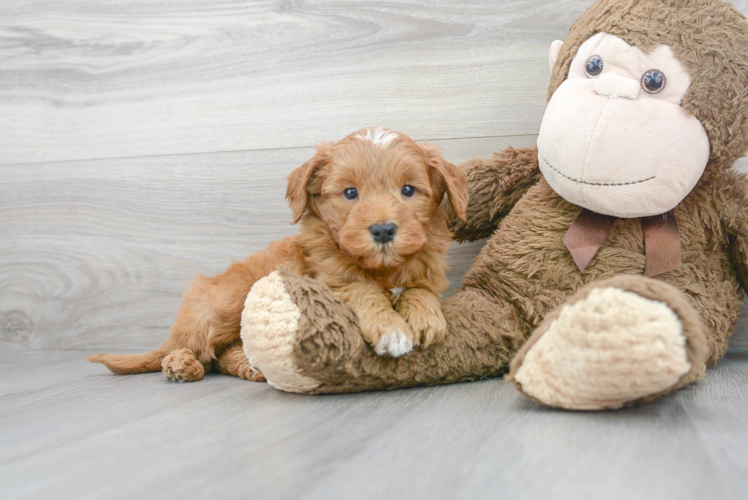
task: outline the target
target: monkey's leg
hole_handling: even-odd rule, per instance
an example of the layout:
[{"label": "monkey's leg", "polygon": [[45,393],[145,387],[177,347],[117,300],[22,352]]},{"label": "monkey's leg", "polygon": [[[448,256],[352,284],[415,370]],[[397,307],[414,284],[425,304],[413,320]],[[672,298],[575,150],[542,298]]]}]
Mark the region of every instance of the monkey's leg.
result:
[{"label": "monkey's leg", "polygon": [[547,316],[513,359],[507,379],[515,382],[518,389],[531,398],[548,405],[581,410],[610,409],[651,400],[702,378],[708,353],[706,338],[699,315],[682,292],[668,284],[640,276],[618,276],[583,287],[566,303]]},{"label": "monkey's leg", "polygon": [[494,301],[476,290],[461,290],[445,302],[443,310],[449,329],[444,342],[394,358],[377,355],[361,336],[356,317],[341,302],[334,298],[329,288],[312,279],[276,272],[257,282],[248,296],[242,318],[242,339],[250,364],[262,371],[270,384],[281,390],[304,393],[338,393],[448,383],[500,375],[507,370],[509,360],[523,340],[516,313],[511,305]]}]

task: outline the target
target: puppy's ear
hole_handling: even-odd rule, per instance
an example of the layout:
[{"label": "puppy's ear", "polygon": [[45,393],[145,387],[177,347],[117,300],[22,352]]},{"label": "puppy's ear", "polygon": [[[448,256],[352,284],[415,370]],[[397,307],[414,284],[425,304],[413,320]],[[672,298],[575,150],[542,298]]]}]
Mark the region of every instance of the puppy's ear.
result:
[{"label": "puppy's ear", "polygon": [[328,159],[330,155],[334,143],[324,143],[317,146],[314,157],[290,173],[288,179],[286,198],[292,211],[294,225],[301,219],[308,204],[309,195],[319,193],[315,193],[309,188],[316,175]]},{"label": "puppy's ear", "polygon": [[442,182],[449,199],[450,204],[455,215],[462,220],[466,220],[466,212],[468,201],[468,197],[465,173],[458,167],[444,159],[441,154],[438,147],[433,145],[424,143],[421,146],[426,153],[429,160],[429,166],[435,171]]}]

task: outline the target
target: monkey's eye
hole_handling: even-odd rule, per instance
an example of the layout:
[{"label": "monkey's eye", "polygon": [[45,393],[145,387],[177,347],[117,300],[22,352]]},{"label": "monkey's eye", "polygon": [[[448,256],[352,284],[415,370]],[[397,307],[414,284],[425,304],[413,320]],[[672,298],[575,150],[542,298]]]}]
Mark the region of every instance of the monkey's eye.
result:
[{"label": "monkey's eye", "polygon": [[599,56],[594,55],[589,58],[586,63],[585,70],[587,76],[591,78],[598,76],[602,73],[604,65],[603,63],[603,59]]},{"label": "monkey's eye", "polygon": [[347,188],[343,193],[345,198],[349,200],[354,200],[358,198],[358,193],[356,188]]},{"label": "monkey's eye", "polygon": [[666,82],[666,77],[660,70],[649,70],[642,75],[641,84],[642,88],[649,94],[656,94],[660,92],[665,88]]},{"label": "monkey's eye", "polygon": [[407,197],[411,197],[415,195],[416,190],[413,186],[409,185],[404,185],[401,191],[401,192],[403,196]]}]

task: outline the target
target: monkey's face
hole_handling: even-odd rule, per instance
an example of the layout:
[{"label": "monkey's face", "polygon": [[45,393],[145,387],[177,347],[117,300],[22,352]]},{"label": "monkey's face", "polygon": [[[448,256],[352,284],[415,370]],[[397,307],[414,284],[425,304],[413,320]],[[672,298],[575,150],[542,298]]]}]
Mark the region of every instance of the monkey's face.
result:
[{"label": "monkey's face", "polygon": [[[567,201],[598,213],[620,217],[641,217],[661,214],[674,208],[693,188],[703,173],[710,155],[710,142],[700,121],[679,105],[691,84],[690,76],[666,45],[662,45],[648,54],[610,34],[600,32],[581,45],[571,64],[568,77],[552,96],[544,116],[538,139],[540,169],[551,187]],[[560,49],[560,42],[554,42],[551,49],[551,68]]]}]

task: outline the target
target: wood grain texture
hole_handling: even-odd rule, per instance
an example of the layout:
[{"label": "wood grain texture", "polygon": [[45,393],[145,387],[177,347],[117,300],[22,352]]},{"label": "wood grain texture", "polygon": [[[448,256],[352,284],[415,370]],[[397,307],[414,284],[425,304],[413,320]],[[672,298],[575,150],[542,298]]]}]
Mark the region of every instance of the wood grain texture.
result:
[{"label": "wood grain texture", "polygon": [[0,352],[0,428],[13,431],[0,433],[0,481],[3,499],[196,498],[287,498],[320,499],[382,498],[437,499],[447,498],[576,499],[582,498],[682,500],[717,498],[721,500],[744,499],[748,493],[748,349],[732,351],[698,384],[643,406],[612,412],[585,413],[553,410],[528,401],[510,385],[498,379],[451,386],[348,395],[304,396],[279,392],[265,385],[212,374],[199,384],[170,384],[159,374],[122,377],[105,373],[103,367],[80,362],[84,353]]},{"label": "wood grain texture", "polygon": [[[312,156],[312,148],[291,149],[228,153],[0,166],[4,181],[0,186],[0,275],[0,347],[19,349],[74,349],[137,350],[152,349],[164,341],[177,311],[182,293],[198,273],[217,274],[232,262],[264,247],[271,241],[296,232],[285,199],[285,175]],[[476,139],[437,141],[447,158],[455,162],[488,155],[511,144],[518,147],[533,145],[535,136],[498,139]],[[480,248],[480,244],[454,246],[450,256],[454,266],[449,276],[454,290]]]},{"label": "wood grain texture", "polygon": [[[0,3],[0,198],[0,348],[142,350],[160,344],[174,318],[182,292],[197,273],[217,274],[229,263],[265,246],[268,242],[294,232],[283,197],[284,175],[309,157],[312,143],[341,137],[364,125],[389,125],[421,139],[437,140],[453,163],[511,146],[532,145],[545,104],[548,44],[564,32],[591,0],[546,2],[536,0],[455,2],[418,0],[400,3],[311,1],[73,1],[9,0]],[[452,246],[450,279],[454,290],[480,248],[480,244]],[[742,319],[732,345],[748,345],[748,321]],[[735,3],[748,12],[748,0]]]},{"label": "wood grain texture", "polygon": [[126,0],[76,0],[66,1],[4,0],[0,5],[0,147],[2,163],[88,159],[311,146],[330,137],[341,137],[364,126],[379,125],[401,130],[420,140],[534,134],[540,126],[549,74],[547,57],[550,41],[563,37],[572,21],[591,3],[587,0],[539,1],[489,1],[411,0],[407,2],[344,1]]},{"label": "wood grain texture", "polygon": [[[182,293],[198,273],[219,274],[233,259],[240,259],[297,230],[290,223],[290,212],[283,197],[286,173],[310,158],[312,148],[263,151],[0,166],[6,180],[0,186],[0,278],[0,349],[98,349],[104,351],[139,351],[153,349],[165,339],[179,307]],[[532,145],[535,136],[437,141],[450,161],[459,162],[475,157],[483,157],[511,145],[519,147]],[[449,296],[457,288],[483,243],[453,245],[449,255],[451,267]],[[734,346],[748,346],[748,315],[744,315],[730,343]]]}]

